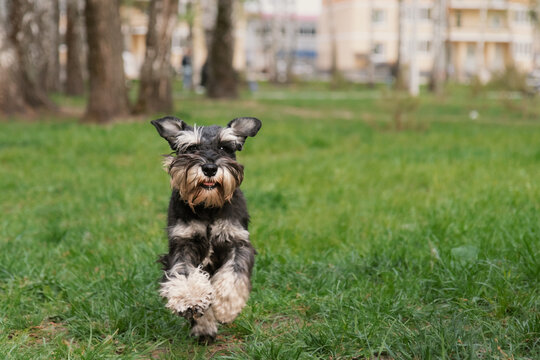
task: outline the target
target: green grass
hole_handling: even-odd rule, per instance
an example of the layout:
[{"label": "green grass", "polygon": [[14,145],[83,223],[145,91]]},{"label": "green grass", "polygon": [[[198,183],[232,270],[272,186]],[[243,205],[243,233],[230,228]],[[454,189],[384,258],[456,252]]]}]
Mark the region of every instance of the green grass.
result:
[{"label": "green grass", "polygon": [[[154,260],[166,250],[165,223],[169,190],[167,176],[160,168],[161,155],[169,150],[147,120],[103,126],[81,125],[74,119],[0,122],[0,359],[103,358],[143,359],[147,358],[306,359],[315,358],[402,359],[536,359],[540,357],[539,267],[540,223],[540,121],[525,118],[493,98],[472,99],[462,88],[443,100],[424,95],[414,117],[426,130],[397,132],[380,130],[388,119],[388,105],[379,99],[381,93],[362,90],[329,93],[324,90],[266,88],[260,93],[235,102],[211,102],[200,97],[183,95],[177,102],[177,115],[193,124],[223,124],[237,116],[257,116],[263,121],[263,128],[238,157],[247,168],[243,188],[252,215],[251,238],[258,252],[253,279],[253,291],[247,307],[233,324],[221,327],[217,343],[206,348],[189,339],[186,321],[167,312],[156,290],[161,271]],[[475,122],[468,119],[470,109],[479,109],[480,117]],[[58,102],[80,107],[83,102],[56,98]]]}]

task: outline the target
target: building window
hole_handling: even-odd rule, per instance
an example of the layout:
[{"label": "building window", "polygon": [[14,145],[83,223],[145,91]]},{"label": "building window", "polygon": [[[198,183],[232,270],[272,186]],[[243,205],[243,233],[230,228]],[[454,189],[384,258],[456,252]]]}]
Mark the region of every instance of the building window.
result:
[{"label": "building window", "polygon": [[272,31],[271,30],[269,25],[263,25],[260,27],[256,28],[256,30],[257,34],[263,36],[268,34]]},{"label": "building window", "polygon": [[456,14],[455,18],[456,22],[455,26],[457,27],[461,27],[462,25],[462,12],[458,10],[457,12],[456,10]]},{"label": "building window", "polygon": [[429,8],[420,8],[419,11],[419,20],[431,20],[431,9]]},{"label": "building window", "polygon": [[384,10],[380,9],[373,9],[372,12],[372,23],[379,24],[381,24],[385,22],[385,14]]},{"label": "building window", "polygon": [[530,20],[530,15],[528,11],[526,10],[519,10],[514,12],[514,21],[517,23],[521,23],[525,24],[529,22]]},{"label": "building window", "polygon": [[467,46],[467,57],[469,58],[473,58],[475,57],[476,49],[476,44],[472,43],[468,43]]},{"label": "building window", "polygon": [[420,52],[429,53],[431,49],[431,42],[429,41],[419,41],[418,44],[418,51]]},{"label": "building window", "polygon": [[380,43],[375,43],[373,47],[372,52],[373,55],[384,55],[384,44]]},{"label": "building window", "polygon": [[520,55],[527,56],[531,54],[532,54],[532,45],[529,43],[525,43],[517,42],[519,43],[514,43],[513,49],[514,47],[514,52],[516,55]]},{"label": "building window", "polygon": [[502,26],[502,18],[500,14],[493,14],[491,18],[491,27],[494,28],[501,28]]},{"label": "building window", "polygon": [[316,29],[313,27],[300,27],[297,32],[298,32],[298,34],[306,36],[315,36],[316,32]]}]

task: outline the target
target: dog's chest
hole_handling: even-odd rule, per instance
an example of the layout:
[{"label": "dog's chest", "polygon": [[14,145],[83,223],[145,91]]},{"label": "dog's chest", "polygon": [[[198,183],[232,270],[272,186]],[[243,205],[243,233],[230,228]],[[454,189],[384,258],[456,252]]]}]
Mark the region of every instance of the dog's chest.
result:
[{"label": "dog's chest", "polygon": [[230,253],[232,248],[239,243],[249,241],[249,232],[238,222],[226,219],[219,219],[211,223],[208,223],[206,227],[206,235],[208,247],[206,255],[201,262],[202,267],[214,266],[212,267],[219,267],[226,260]]},{"label": "dog's chest", "polygon": [[213,247],[211,243],[210,243],[208,251],[206,257],[202,260],[201,264],[203,268],[206,267],[213,265],[213,262],[212,257],[214,253]]}]

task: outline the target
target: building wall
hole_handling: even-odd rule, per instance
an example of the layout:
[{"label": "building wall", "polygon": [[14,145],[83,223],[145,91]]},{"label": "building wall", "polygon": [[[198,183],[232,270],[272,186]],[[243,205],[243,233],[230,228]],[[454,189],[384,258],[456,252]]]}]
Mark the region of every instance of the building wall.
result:
[{"label": "building wall", "polygon": [[533,70],[533,34],[534,28],[528,14],[530,5],[529,1],[516,0],[512,1],[451,1],[449,39],[453,49],[451,62],[455,77],[461,81],[472,76],[479,75],[482,80],[487,80],[491,74],[503,71],[505,67],[514,66],[525,73]]},{"label": "building wall", "polygon": [[260,74],[264,77],[277,79],[281,78],[286,79],[287,66],[292,74],[300,76],[310,76],[316,71],[315,61],[317,53],[317,22],[315,17],[300,17],[293,14],[278,14],[252,13],[247,16],[246,25],[244,34],[245,38],[244,58],[246,69],[251,73]]},{"label": "building wall", "polygon": [[[431,71],[434,62],[433,39],[434,33],[433,18],[436,0],[415,0],[418,8],[415,22],[410,10],[404,12],[400,31],[399,0],[323,0],[323,7],[319,21],[318,68],[324,71],[330,71],[332,64],[332,54],[335,54],[337,69],[352,77],[360,77],[368,71],[370,62],[380,65],[391,65],[397,63],[399,34],[401,34],[402,47],[400,53],[402,61],[407,64],[414,55],[420,72],[425,80]],[[450,51],[450,60],[447,73],[462,81],[478,74],[485,81],[490,75],[512,65],[525,72],[531,71],[534,66],[533,25],[527,15],[531,1],[527,0],[446,0],[448,22],[444,37]],[[417,30],[417,49],[412,51],[411,33],[415,25]],[[409,9],[414,0],[403,0],[404,7]]]},{"label": "building wall", "polygon": [[[376,66],[392,66],[398,60],[399,26],[399,5],[397,0],[324,0],[322,13],[319,22],[319,51],[318,67],[323,70],[329,70],[332,63],[332,43],[335,38],[335,50],[338,69],[348,74],[364,71],[371,61]],[[417,27],[418,48],[415,57],[418,61],[418,65],[421,72],[428,72],[433,62],[432,40],[433,26],[429,18],[432,0],[418,0],[419,14],[418,19],[414,22],[410,11],[403,19],[402,30],[402,56],[406,57],[410,54],[411,40],[410,34],[413,26]]]}]

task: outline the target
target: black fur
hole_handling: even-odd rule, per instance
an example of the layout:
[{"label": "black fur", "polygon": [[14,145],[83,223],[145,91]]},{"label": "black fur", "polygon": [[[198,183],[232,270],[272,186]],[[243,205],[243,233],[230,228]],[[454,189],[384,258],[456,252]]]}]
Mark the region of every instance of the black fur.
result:
[{"label": "black fur", "polygon": [[[169,249],[168,253],[161,256],[160,261],[163,265],[163,270],[168,271],[176,264],[182,261],[187,264],[190,264],[196,267],[208,256],[212,242],[210,235],[210,227],[212,223],[219,219],[232,219],[240,222],[243,228],[248,230],[249,218],[245,199],[242,192],[237,189],[230,203],[226,203],[222,208],[206,208],[202,205],[198,205],[193,211],[181,198],[177,189],[173,189],[169,204],[168,215],[168,226],[174,226],[180,219],[187,222],[194,221],[200,221],[208,223],[206,236],[197,236],[193,238],[186,239],[175,237],[169,238]],[[211,275],[227,260],[233,250],[246,248],[255,255],[255,251],[249,242],[239,241],[238,244],[217,245],[213,244],[213,254],[211,258],[212,266],[203,269]],[[249,259],[238,265],[240,269],[245,269],[251,276],[251,270],[255,259]],[[245,257],[245,249],[240,253]]]}]

